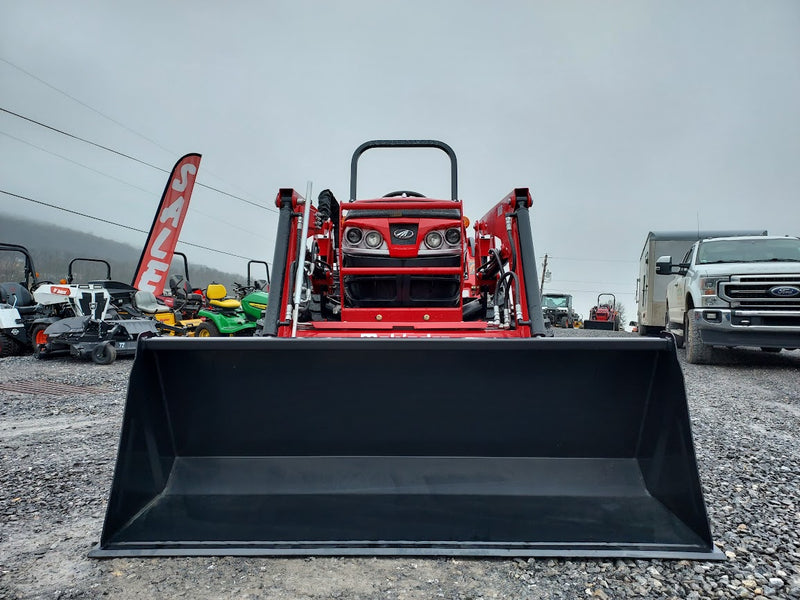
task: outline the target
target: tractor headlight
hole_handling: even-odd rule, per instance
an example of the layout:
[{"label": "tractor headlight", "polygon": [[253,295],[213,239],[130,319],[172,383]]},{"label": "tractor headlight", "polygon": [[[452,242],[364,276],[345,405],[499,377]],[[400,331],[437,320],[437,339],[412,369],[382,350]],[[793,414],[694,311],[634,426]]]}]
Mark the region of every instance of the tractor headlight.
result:
[{"label": "tractor headlight", "polygon": [[445,239],[448,244],[452,245],[456,245],[460,243],[461,239],[461,233],[460,229],[456,228],[449,228],[445,233]]},{"label": "tractor headlight", "polygon": [[356,245],[360,243],[363,237],[363,233],[361,229],[355,227],[347,228],[345,235],[346,240],[352,245]]},{"label": "tractor headlight", "polygon": [[383,243],[383,239],[380,233],[376,231],[371,231],[366,234],[365,238],[365,242],[368,247],[373,248],[378,248]]},{"label": "tractor headlight", "polygon": [[432,231],[427,234],[424,239],[425,245],[429,248],[434,250],[438,249],[442,246],[443,242],[443,238],[441,233],[437,231]]}]

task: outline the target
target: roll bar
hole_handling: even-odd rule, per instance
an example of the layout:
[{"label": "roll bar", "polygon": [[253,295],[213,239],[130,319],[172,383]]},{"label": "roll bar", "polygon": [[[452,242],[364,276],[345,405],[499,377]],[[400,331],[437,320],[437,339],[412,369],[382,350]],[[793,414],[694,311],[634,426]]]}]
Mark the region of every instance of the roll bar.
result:
[{"label": "roll bar", "polygon": [[351,160],[350,199],[352,203],[356,198],[357,182],[357,166],[359,158],[366,150],[374,148],[438,148],[447,154],[450,159],[451,167],[451,200],[458,200],[457,187],[457,160],[454,150],[446,143],[436,140],[372,140],[361,144],[355,151]]}]

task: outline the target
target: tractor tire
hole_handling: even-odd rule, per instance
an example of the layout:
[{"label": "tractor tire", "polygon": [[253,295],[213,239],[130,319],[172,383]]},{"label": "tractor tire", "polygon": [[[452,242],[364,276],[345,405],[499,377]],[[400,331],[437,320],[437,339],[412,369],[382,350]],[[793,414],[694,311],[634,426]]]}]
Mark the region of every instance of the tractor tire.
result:
[{"label": "tractor tire", "polygon": [[205,338],[206,337],[219,337],[220,333],[217,327],[213,323],[209,321],[205,321],[197,326],[195,330],[195,337]]},{"label": "tractor tire", "polygon": [[567,328],[568,326],[568,322],[567,317],[561,317],[560,321],[558,326],[561,328]]},{"label": "tractor tire", "polygon": [[715,349],[711,346],[703,344],[698,330],[692,315],[687,311],[684,319],[685,323],[686,341],[686,359],[688,363],[695,364],[714,364]]},{"label": "tractor tire", "polygon": [[12,356],[20,352],[20,347],[18,343],[11,337],[4,333],[0,333],[0,358]]},{"label": "tractor tire", "polygon": [[44,359],[50,356],[47,346],[47,338],[44,332],[48,326],[47,324],[40,324],[34,326],[31,331],[31,339],[34,359]]},{"label": "tractor tire", "polygon": [[100,365],[108,365],[112,363],[116,360],[117,354],[116,349],[112,343],[104,342],[94,347],[91,352],[91,358],[94,363]]}]

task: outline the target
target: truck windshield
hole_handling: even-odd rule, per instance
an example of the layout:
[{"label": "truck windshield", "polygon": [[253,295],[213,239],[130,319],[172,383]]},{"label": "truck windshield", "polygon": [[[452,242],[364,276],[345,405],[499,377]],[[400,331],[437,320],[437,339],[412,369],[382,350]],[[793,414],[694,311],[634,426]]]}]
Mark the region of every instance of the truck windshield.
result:
[{"label": "truck windshield", "polygon": [[710,240],[701,243],[698,250],[697,264],[756,262],[800,262],[800,241],[792,238],[774,239],[719,240]]}]

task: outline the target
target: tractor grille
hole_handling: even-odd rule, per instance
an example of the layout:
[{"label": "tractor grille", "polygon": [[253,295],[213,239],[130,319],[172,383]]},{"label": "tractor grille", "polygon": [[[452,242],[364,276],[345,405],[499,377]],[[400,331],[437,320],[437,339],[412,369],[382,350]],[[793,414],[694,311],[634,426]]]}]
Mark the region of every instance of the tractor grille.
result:
[{"label": "tractor grille", "polygon": [[[458,307],[460,302],[462,278],[457,275],[410,275],[399,272],[395,275],[349,275],[344,277],[345,294],[349,306],[361,308],[382,307]],[[406,267],[410,266],[431,267],[460,267],[461,256],[457,255],[436,257],[402,259],[386,257],[345,256],[344,267]]]},{"label": "tractor grille", "polygon": [[[800,280],[800,274],[766,276],[762,275],[746,276],[733,276],[729,282],[721,282],[719,293],[721,298],[731,303],[733,308],[746,308],[768,310],[800,310]],[[776,293],[776,288],[796,288],[799,293],[793,296],[782,296]]]}]

